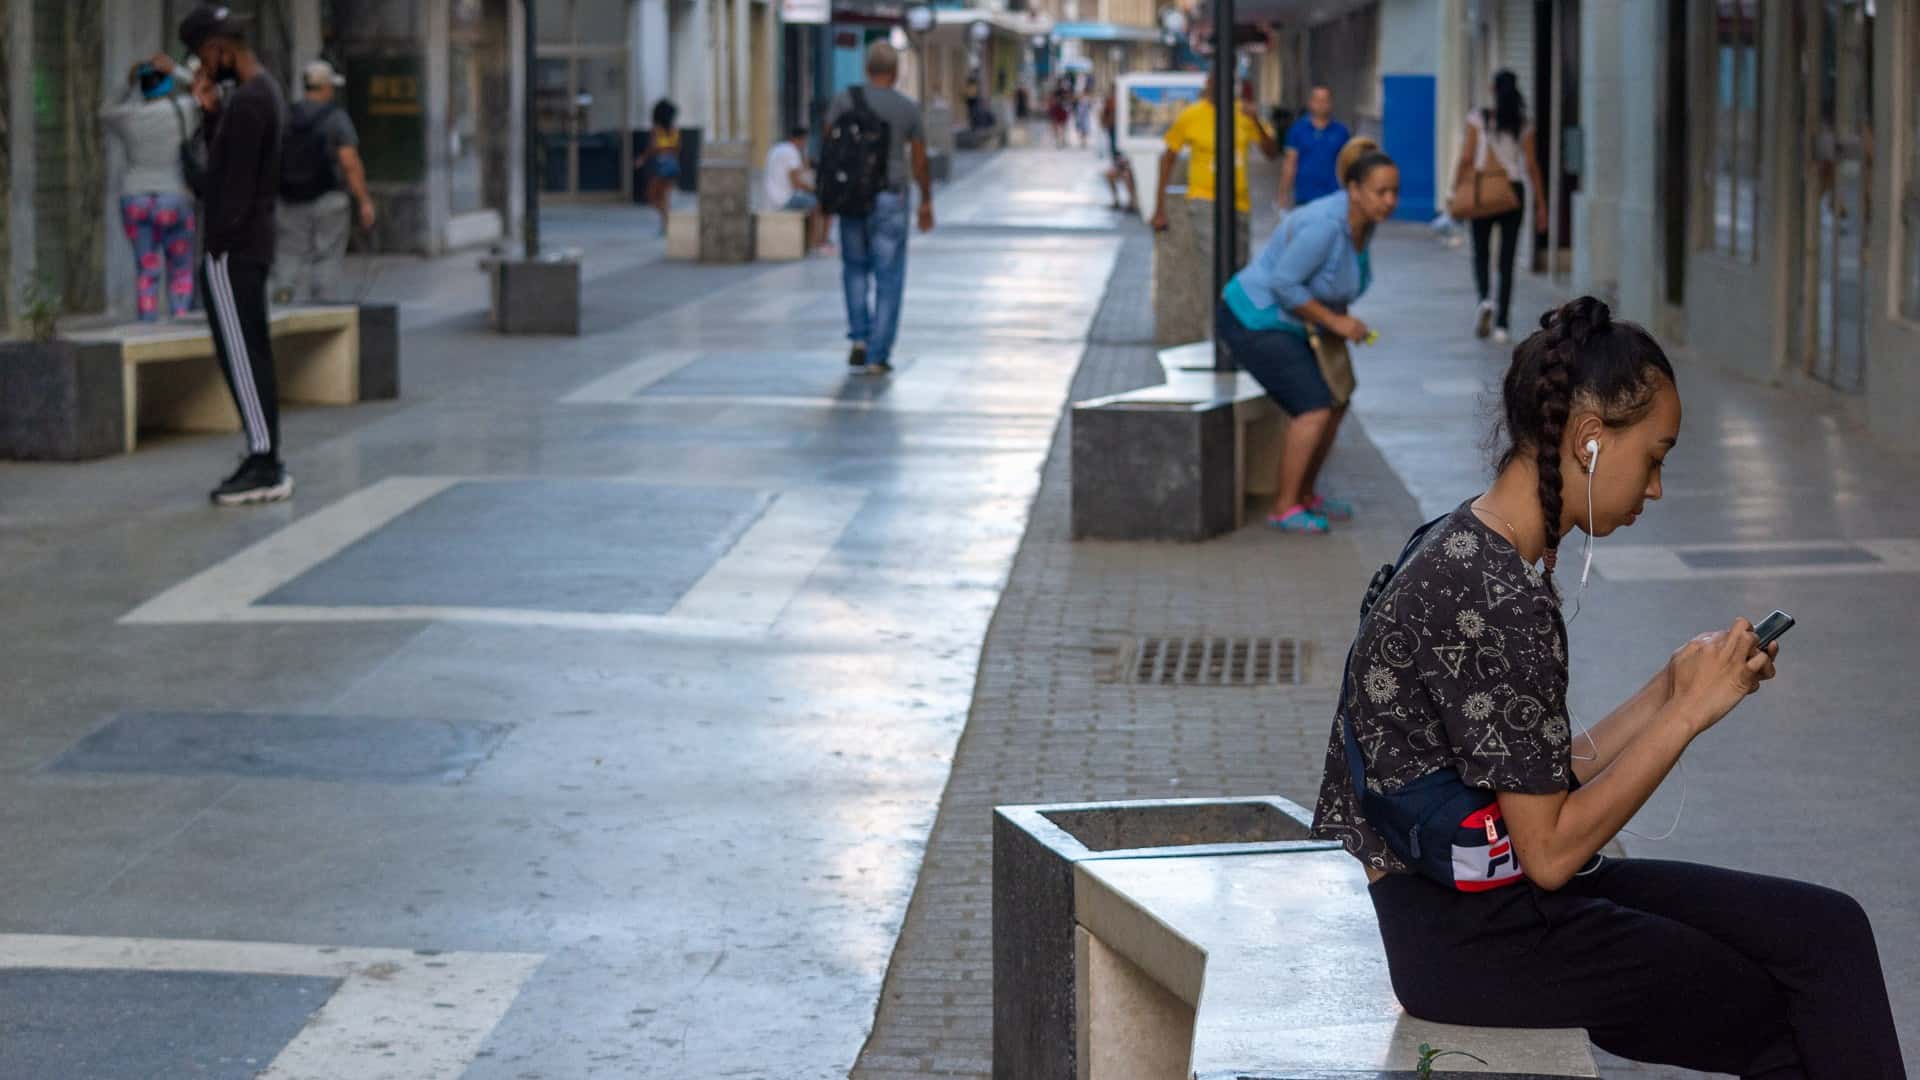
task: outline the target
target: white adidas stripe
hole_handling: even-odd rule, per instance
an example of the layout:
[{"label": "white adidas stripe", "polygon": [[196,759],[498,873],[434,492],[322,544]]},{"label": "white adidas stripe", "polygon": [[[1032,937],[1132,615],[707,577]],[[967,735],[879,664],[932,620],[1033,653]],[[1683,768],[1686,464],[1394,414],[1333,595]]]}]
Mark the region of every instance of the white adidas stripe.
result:
[{"label": "white adidas stripe", "polygon": [[245,425],[248,429],[250,450],[255,453],[265,453],[272,449],[270,436],[251,369],[250,357],[240,322],[228,271],[229,254],[207,256],[208,276],[214,295],[216,313],[221,320],[223,334],[226,338],[236,391]]}]

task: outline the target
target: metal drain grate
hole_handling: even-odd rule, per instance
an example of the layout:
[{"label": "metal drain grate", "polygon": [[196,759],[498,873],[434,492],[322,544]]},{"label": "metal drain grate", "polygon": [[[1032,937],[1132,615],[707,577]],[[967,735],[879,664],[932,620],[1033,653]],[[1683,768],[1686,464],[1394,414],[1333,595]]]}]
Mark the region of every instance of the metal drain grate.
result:
[{"label": "metal drain grate", "polygon": [[1115,681],[1135,685],[1188,686],[1263,686],[1300,685],[1305,679],[1308,648],[1297,639],[1273,637],[1166,636],[1137,638],[1130,648],[1121,650]]}]

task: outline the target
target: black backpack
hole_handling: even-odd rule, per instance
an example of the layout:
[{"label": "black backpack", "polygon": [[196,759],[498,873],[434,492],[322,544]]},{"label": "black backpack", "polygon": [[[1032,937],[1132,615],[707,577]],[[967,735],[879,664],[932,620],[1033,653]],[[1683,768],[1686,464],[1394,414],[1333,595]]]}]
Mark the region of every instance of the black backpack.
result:
[{"label": "black backpack", "polygon": [[324,126],[338,106],[329,103],[316,110],[295,110],[281,149],[280,196],[290,202],[305,204],[337,188],[332,147]]},{"label": "black backpack", "polygon": [[877,195],[888,187],[889,125],[869,106],[862,87],[854,87],[850,89],[851,106],[837,117],[827,131],[822,146],[818,191],[821,207],[827,214],[863,216],[871,211]]}]

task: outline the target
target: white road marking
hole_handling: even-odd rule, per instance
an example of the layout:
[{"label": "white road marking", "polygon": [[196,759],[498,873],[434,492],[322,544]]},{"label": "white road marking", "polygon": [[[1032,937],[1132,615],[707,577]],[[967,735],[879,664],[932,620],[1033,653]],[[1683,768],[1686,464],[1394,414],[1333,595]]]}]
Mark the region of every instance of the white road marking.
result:
[{"label": "white road marking", "polygon": [[669,351],[650,356],[582,385],[560,399],[565,404],[628,403],[636,395],[655,383],[670,376],[696,359],[699,354],[691,351]]},{"label": "white road marking", "polygon": [[[582,612],[476,606],[406,605],[263,605],[260,600],[406,512],[456,484],[522,479],[494,477],[391,477],[290,525],[139,606],[119,619],[122,624],[241,623],[333,623],[387,621],[452,621],[598,631],[651,631],[739,639],[765,634],[829,553],[868,496],[863,488],[816,486],[782,491],[726,553],[716,560],[667,614]],[[655,483],[641,479],[608,482]]]},{"label": "white road marking", "polygon": [[391,477],[296,522],[168,590],[120,618],[121,624],[168,624],[229,620],[259,598],[315,567],[417,505],[461,481],[458,477]]},{"label": "white road marking", "polygon": [[[1594,566],[1601,575],[1616,582],[1739,578],[1748,577],[1802,577],[1859,574],[1920,574],[1920,539],[1893,538],[1837,541],[1755,541],[1673,545],[1597,545]],[[1879,560],[1874,562],[1790,563],[1759,563],[1727,567],[1700,567],[1689,564],[1682,555],[1690,553],[1729,551],[1756,553],[1865,552]]]},{"label": "white road marking", "polygon": [[342,948],[278,943],[0,934],[0,968],[114,971],[174,971],[253,975],[328,977],[341,980],[338,988],[260,1076],[265,1080],[434,1080],[462,1076],[543,958],[540,954],[463,952],[425,953],[402,949]]}]

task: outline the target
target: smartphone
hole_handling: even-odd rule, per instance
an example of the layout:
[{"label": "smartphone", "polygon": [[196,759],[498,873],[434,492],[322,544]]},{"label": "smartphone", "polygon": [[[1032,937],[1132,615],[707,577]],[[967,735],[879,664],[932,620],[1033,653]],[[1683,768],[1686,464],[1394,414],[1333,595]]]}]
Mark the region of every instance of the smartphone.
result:
[{"label": "smartphone", "polygon": [[1763,649],[1781,637],[1796,624],[1796,620],[1786,612],[1777,609],[1755,626],[1755,633],[1758,639],[1757,647]]}]

